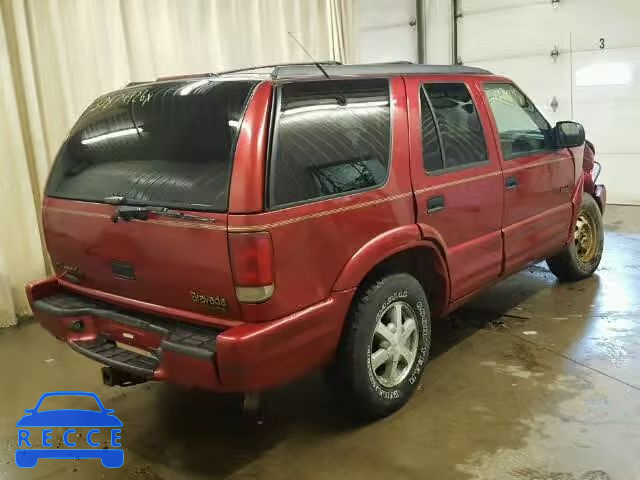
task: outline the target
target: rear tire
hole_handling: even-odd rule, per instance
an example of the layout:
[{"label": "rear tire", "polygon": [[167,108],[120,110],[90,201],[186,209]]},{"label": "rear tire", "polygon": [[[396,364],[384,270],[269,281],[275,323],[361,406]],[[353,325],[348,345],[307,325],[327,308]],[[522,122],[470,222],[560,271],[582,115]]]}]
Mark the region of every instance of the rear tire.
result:
[{"label": "rear tire", "polygon": [[591,276],[599,266],[603,252],[604,242],[604,230],[601,212],[596,202],[591,195],[585,192],[582,198],[581,208],[578,214],[574,232],[574,240],[558,254],[547,259],[547,264],[552,273],[561,281],[577,281]]},{"label": "rear tire", "polygon": [[384,276],[358,293],[353,302],[335,363],[328,372],[332,385],[348,395],[356,412],[368,419],[384,417],[398,410],[407,402],[419,384],[428,357],[431,338],[431,321],[428,301],[420,283],[411,274],[397,273]]}]

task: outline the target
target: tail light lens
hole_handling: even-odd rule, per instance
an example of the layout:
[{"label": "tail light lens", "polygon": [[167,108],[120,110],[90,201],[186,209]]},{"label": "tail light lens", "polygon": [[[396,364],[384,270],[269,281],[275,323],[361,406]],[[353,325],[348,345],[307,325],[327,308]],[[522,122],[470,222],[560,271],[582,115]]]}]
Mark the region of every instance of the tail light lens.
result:
[{"label": "tail light lens", "polygon": [[255,233],[229,233],[230,258],[236,292],[239,301],[245,303],[261,303],[271,298],[274,290],[273,259],[273,251],[271,238],[268,232],[259,232]]}]

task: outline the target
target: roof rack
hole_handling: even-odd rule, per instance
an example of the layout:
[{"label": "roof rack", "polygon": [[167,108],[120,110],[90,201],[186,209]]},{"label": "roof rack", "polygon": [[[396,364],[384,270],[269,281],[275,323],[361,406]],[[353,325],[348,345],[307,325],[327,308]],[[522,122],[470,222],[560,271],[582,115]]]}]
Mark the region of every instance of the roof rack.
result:
[{"label": "roof rack", "polygon": [[217,73],[205,72],[206,73],[192,74],[180,75],[168,76],[158,77],[155,81],[178,80],[193,78],[214,77],[219,75]]},{"label": "roof rack", "polygon": [[[317,64],[322,65],[323,69],[330,76],[343,77],[367,75],[402,75],[406,74],[441,75],[463,74],[468,75],[492,75],[490,71],[482,68],[456,65],[439,65],[417,64],[407,61],[399,61],[365,64],[342,64],[341,62],[329,60],[329,61],[270,64],[254,66],[224,71],[216,73],[211,72],[195,74],[159,77],[155,81],[178,80],[193,78],[208,78],[238,74],[258,74],[267,75],[275,80],[283,78],[324,76],[323,72],[318,69]],[[148,82],[129,82],[126,87],[142,84]],[[266,72],[257,72],[257,70],[271,69]]]},{"label": "roof rack", "polygon": [[[438,74],[442,75],[451,74],[488,75],[493,73],[482,68],[454,65],[432,65],[416,64],[409,62],[392,62],[390,63],[358,64],[342,65],[329,65],[323,66],[329,76],[385,75],[402,74]],[[288,65],[279,67],[272,75],[275,78],[319,76],[323,74],[313,65],[306,65]]]},{"label": "roof rack", "polygon": [[[250,73],[256,70],[258,70],[270,68],[272,71],[266,73],[272,76],[281,67],[294,66],[311,66],[317,69],[317,68],[313,62],[300,62],[298,63],[285,63],[260,65],[218,72],[208,72],[193,74],[173,75],[157,77],[154,81],[181,80],[185,80],[193,78],[208,78],[217,77],[223,75],[241,73]],[[342,65],[341,62],[330,60],[318,62],[317,63],[321,65]],[[135,86],[148,83],[152,81],[134,81],[128,82],[125,87]]]},{"label": "roof rack", "polygon": [[131,81],[127,83],[121,88],[126,88],[130,87],[135,86],[146,84],[152,82],[150,81]]},{"label": "roof rack", "polygon": [[257,70],[268,69],[272,69],[271,75],[274,76],[282,67],[299,67],[304,66],[313,68],[317,70],[316,64],[319,64],[323,66],[331,66],[342,65],[342,63],[334,60],[326,60],[328,61],[310,62],[282,63],[276,64],[271,64],[254,66],[218,72],[218,75],[223,75],[239,73],[250,73]]}]

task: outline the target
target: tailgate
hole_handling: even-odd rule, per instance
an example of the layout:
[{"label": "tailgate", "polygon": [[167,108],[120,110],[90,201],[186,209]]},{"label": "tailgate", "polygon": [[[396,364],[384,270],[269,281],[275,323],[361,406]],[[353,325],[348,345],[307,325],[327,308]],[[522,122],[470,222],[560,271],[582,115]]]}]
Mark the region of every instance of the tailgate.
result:
[{"label": "tailgate", "polygon": [[150,212],[148,220],[121,221],[114,223],[111,219],[115,206],[48,198],[45,202],[44,223],[47,246],[57,273],[67,272],[64,278],[84,287],[158,305],[237,319],[240,315],[229,259],[225,214],[197,212],[215,219],[214,223],[203,223],[158,217]]}]

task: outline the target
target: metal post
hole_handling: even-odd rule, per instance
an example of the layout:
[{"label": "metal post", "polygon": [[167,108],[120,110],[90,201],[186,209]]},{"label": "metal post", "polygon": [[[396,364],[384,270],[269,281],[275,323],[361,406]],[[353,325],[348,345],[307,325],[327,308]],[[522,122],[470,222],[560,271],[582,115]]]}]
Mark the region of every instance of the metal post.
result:
[{"label": "metal post", "polygon": [[457,66],[458,62],[458,27],[457,23],[458,15],[458,0],[452,0],[451,6],[452,12],[452,64]]},{"label": "metal post", "polygon": [[417,30],[417,42],[418,63],[423,64],[426,62],[426,29],[425,6],[425,2],[430,0],[416,0],[416,8]]}]

